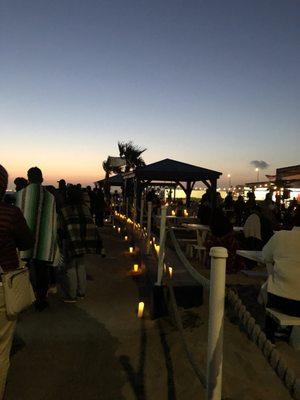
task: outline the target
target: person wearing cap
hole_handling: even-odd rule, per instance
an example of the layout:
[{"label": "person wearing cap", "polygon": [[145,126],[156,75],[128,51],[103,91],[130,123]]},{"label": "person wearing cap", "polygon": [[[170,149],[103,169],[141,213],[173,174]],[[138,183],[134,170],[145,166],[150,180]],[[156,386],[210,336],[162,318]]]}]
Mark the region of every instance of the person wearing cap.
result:
[{"label": "person wearing cap", "polygon": [[[19,265],[17,250],[26,250],[31,248],[34,244],[34,238],[20,209],[16,207],[3,202],[3,198],[7,188],[8,179],[8,175],[4,167],[0,165],[0,266],[2,271],[6,272],[17,269]],[[3,289],[0,275],[0,399],[3,399],[7,374],[9,366],[9,356],[14,332],[16,324],[16,320],[8,320],[6,313]]]},{"label": "person wearing cap", "polygon": [[29,185],[17,193],[16,200],[16,204],[23,212],[25,218],[35,238],[35,244],[33,248],[29,250],[21,252],[21,258],[27,261],[32,275],[32,283],[35,290],[36,298],[36,308],[39,312],[48,307],[47,294],[49,287],[49,267],[53,262],[55,257],[57,242],[57,222],[56,205],[54,196],[42,186],[43,179],[42,172],[39,168],[33,167],[28,170],[28,177]]}]

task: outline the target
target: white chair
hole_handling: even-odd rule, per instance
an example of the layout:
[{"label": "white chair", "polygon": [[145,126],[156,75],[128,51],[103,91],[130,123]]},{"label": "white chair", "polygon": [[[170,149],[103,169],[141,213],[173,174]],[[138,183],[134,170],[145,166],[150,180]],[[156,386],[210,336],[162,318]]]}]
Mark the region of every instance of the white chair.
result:
[{"label": "white chair", "polygon": [[192,245],[192,249],[197,251],[197,255],[198,257],[199,263],[205,262],[206,254],[206,248],[204,245],[205,240],[207,235],[207,230],[202,230],[198,229],[196,230],[197,238],[197,243],[196,245]]}]

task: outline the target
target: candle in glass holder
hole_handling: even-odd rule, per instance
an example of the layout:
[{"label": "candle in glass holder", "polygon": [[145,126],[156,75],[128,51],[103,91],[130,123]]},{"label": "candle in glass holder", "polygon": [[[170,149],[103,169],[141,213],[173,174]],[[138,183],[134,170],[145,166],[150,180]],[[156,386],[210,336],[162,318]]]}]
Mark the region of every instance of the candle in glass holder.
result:
[{"label": "candle in glass holder", "polygon": [[125,236],[124,239],[126,242],[128,240],[128,236]]},{"label": "candle in glass holder", "polygon": [[139,266],[138,264],[134,264],[134,267],[133,265],[134,272],[138,272]]},{"label": "candle in glass holder", "polygon": [[133,253],[134,248],[133,247],[129,247],[129,253]]},{"label": "candle in glass holder", "polygon": [[170,267],[168,268],[169,272],[169,277],[172,278],[173,272],[173,271],[172,267]]},{"label": "candle in glass holder", "polygon": [[119,234],[121,232],[121,228],[119,226],[117,230],[118,232]]},{"label": "candle in glass holder", "polygon": [[138,318],[142,318],[143,317],[144,307],[144,302],[139,302],[138,309]]},{"label": "candle in glass holder", "polygon": [[175,216],[175,211],[173,209],[171,212],[172,217],[173,216]]}]

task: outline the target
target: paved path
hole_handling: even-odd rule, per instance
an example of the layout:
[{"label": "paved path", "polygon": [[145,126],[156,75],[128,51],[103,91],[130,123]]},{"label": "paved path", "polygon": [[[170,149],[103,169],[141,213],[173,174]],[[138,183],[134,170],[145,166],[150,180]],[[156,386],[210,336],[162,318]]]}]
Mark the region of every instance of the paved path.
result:
[{"label": "paved path", "polygon": [[[20,317],[17,330],[18,339],[24,342],[24,346],[13,355],[8,381],[8,391],[7,400],[122,400],[180,399],[175,395],[174,370],[165,329],[164,322],[155,322],[147,318],[143,321],[136,318],[137,303],[140,295],[137,282],[127,274],[133,264],[133,256],[126,253],[128,244],[106,227],[103,234],[107,255],[106,259],[96,256],[89,256],[88,271],[89,277],[87,298],[75,304],[63,304],[56,295],[50,298],[51,307],[40,314],[30,309]],[[190,379],[178,377],[178,384],[195,384],[193,375],[189,373]],[[167,329],[174,333],[174,328],[167,324]]]}]

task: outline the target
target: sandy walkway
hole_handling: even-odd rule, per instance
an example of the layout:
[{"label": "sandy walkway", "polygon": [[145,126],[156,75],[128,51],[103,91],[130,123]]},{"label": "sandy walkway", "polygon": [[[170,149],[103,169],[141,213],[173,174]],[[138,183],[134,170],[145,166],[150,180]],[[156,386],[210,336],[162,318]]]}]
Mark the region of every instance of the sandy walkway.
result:
[{"label": "sandy walkway", "polygon": [[[134,400],[194,400],[200,400],[205,398],[203,389],[191,369],[183,352],[177,331],[166,319],[162,320],[152,321],[147,317],[143,320],[136,319],[136,311],[139,294],[137,283],[127,274],[133,263],[132,258],[125,254],[126,244],[106,228],[104,235],[107,252],[107,259],[90,256],[88,270],[91,279],[88,283],[88,295],[86,299],[74,305],[62,304],[57,297],[52,298],[50,309],[40,314],[30,310],[23,315],[18,326],[18,336],[25,342],[25,346],[14,355],[8,383],[8,400]],[[256,348],[235,325],[226,321],[225,328],[224,395],[229,399],[241,400],[290,399],[289,394]],[[198,361],[205,364],[205,358],[207,335],[207,306],[182,312],[186,335]]]}]

